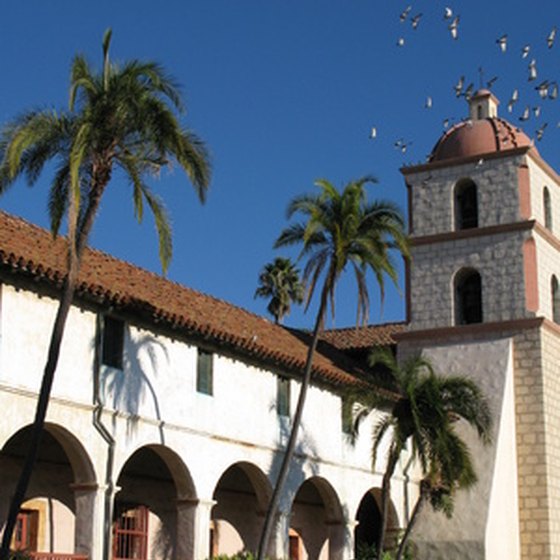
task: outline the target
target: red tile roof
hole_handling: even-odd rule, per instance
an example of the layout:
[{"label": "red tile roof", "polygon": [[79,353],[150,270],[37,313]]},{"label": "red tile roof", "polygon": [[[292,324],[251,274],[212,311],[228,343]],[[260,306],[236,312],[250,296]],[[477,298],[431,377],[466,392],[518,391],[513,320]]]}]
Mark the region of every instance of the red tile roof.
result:
[{"label": "red tile roof", "polygon": [[[274,324],[270,321],[228,303],[180,285],[155,274],[96,250],[88,249],[84,255],[77,295],[85,299],[114,307],[166,328],[171,328],[178,334],[198,341],[202,340],[276,369],[297,374],[303,370],[307,353],[306,334],[301,331],[293,331]],[[66,262],[66,240],[62,236],[55,239],[45,230],[20,219],[0,211],[0,267],[59,288],[65,278]],[[356,375],[363,373],[358,365],[339,352],[317,353],[314,360],[314,375],[323,381],[336,385],[356,384]],[[383,332],[377,326],[361,333]],[[345,344],[336,344],[340,348],[345,348]],[[342,335],[336,335],[337,340],[342,340]],[[349,339],[358,336],[348,334]]]},{"label": "red tile roof", "polygon": [[402,322],[396,322],[378,325],[371,325],[363,327],[356,327],[336,329],[326,331],[322,334],[321,338],[340,350],[349,351],[366,350],[375,346],[387,346],[397,344],[394,335],[406,331],[406,323]]}]

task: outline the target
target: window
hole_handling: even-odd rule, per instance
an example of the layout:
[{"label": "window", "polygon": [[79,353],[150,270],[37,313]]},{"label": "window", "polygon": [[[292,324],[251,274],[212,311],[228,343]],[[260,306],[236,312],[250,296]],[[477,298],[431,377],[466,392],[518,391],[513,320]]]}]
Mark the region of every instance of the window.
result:
[{"label": "window", "polygon": [[290,528],[289,533],[289,560],[300,560],[301,556],[301,539],[297,532]]},{"label": "window", "polygon": [[543,194],[544,221],[545,227],[551,231],[553,226],[552,211],[550,193],[547,187],[544,187]]},{"label": "window", "polygon": [[290,380],[287,378],[278,375],[277,380],[277,415],[290,417]]},{"label": "window", "polygon": [[455,283],[456,319],[456,324],[461,325],[478,323],[482,323],[482,290],[480,274],[476,270],[466,269],[457,273]]},{"label": "window", "polygon": [[118,369],[122,369],[123,365],[124,333],[124,321],[108,316],[103,316],[102,339],[102,364],[111,367]]},{"label": "window", "polygon": [[209,395],[213,395],[213,354],[202,350],[198,349],[196,386],[198,392]]},{"label": "window", "polygon": [[477,189],[476,185],[471,179],[465,179],[458,182],[455,188],[455,195],[454,199],[455,205],[455,230],[461,230],[478,227],[478,212]]},{"label": "window", "polygon": [[551,281],[551,286],[552,308],[552,316],[554,322],[560,324],[560,295],[559,284],[556,276],[553,275]]},{"label": "window", "polygon": [[136,506],[122,511],[115,521],[114,526],[113,560],[147,560],[148,528],[148,509],[144,506]]},{"label": "window", "polygon": [[37,540],[38,530],[39,512],[36,510],[22,509],[17,517],[15,528],[13,533],[11,546],[12,550],[23,550],[31,552],[37,551]]}]

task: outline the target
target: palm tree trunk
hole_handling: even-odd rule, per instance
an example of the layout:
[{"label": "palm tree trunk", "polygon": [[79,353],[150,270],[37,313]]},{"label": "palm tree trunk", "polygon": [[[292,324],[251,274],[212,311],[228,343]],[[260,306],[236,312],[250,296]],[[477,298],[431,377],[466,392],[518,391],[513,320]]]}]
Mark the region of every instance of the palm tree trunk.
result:
[{"label": "palm tree trunk", "polygon": [[[9,560],[10,554],[10,544],[21,506],[25,498],[31,477],[37,458],[43,433],[50,395],[59,358],[61,346],[67,319],[73,300],[77,284],[81,257],[91,230],[105,184],[100,186],[89,198],[88,205],[79,229],[74,248],[69,244],[68,252],[69,256],[69,268],[51,334],[47,357],[30,437],[29,446],[20,475],[10,505],[0,549],[0,560]],[[69,235],[69,240],[74,239],[74,235]]]},{"label": "palm tree trunk", "polygon": [[382,560],[385,542],[388,520],[389,501],[391,485],[391,480],[398,460],[399,454],[391,450],[390,452],[382,482],[381,501],[381,527],[377,545],[377,554],[378,560]]},{"label": "palm tree trunk", "polygon": [[262,531],[257,554],[257,560],[263,560],[268,549],[274,523],[278,510],[280,497],[283,491],[289,470],[293,459],[297,437],[300,426],[308,388],[310,384],[313,359],[320,333],[322,329],[329,291],[327,279],[324,285],[311,341],[308,350],[304,372],[291,431],[287,446],[266,515]]},{"label": "palm tree trunk", "polygon": [[401,560],[405,550],[407,543],[420,514],[423,509],[428,497],[428,491],[427,484],[423,480],[420,485],[420,495],[415,505],[410,519],[397,551],[396,560]]}]

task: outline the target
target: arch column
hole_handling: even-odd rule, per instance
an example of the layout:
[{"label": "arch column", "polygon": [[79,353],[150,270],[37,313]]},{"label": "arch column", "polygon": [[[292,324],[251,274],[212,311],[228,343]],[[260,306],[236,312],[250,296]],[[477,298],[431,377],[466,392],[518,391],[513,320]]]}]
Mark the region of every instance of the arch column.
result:
[{"label": "arch column", "polygon": [[[177,514],[176,543],[175,558],[179,559],[208,558],[209,545],[209,541],[207,538],[206,551],[206,556],[200,556],[195,554],[196,541],[195,534],[195,528],[197,524],[197,506],[201,504],[198,500],[189,498],[178,499],[176,504]],[[207,514],[209,519],[210,514],[208,509]],[[209,520],[207,533],[209,534]]]},{"label": "arch column", "polygon": [[[212,499],[207,500],[200,500],[194,504],[192,514],[194,518],[194,531],[192,547],[193,556],[185,556],[186,559],[190,558],[199,559],[210,557],[210,533],[211,511],[214,506],[217,502]],[[183,508],[182,515],[189,516],[189,507]],[[177,558],[183,558],[179,556]]]},{"label": "arch column", "polygon": [[329,549],[329,560],[343,560],[343,558],[351,558],[352,556],[345,556],[345,541],[349,541],[345,537],[345,526],[342,522],[336,521],[327,522],[328,529]]},{"label": "arch column", "polygon": [[279,511],[277,514],[273,529],[268,552],[272,558],[288,558],[289,554],[289,533],[291,512]]},{"label": "arch column", "polygon": [[89,559],[102,558],[102,544],[104,540],[102,516],[105,493],[104,489],[94,482],[82,483],[71,484],[70,487],[74,494],[75,512],[74,549],[76,554],[86,555]]}]

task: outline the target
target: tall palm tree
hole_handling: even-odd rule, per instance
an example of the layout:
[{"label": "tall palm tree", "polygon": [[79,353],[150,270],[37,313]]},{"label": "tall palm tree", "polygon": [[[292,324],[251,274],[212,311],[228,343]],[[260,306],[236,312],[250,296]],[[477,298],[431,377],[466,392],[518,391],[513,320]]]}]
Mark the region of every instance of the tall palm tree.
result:
[{"label": "tall palm tree", "polygon": [[266,264],[259,276],[259,285],[255,293],[255,297],[270,298],[270,301],[267,307],[268,312],[274,317],[276,325],[281,323],[284,317],[290,313],[292,303],[301,304],[304,298],[304,286],[300,279],[300,272],[295,266],[289,258],[277,257],[273,262]]},{"label": "tall palm tree", "polygon": [[[375,350],[369,357],[370,366],[383,366],[384,386],[396,393],[397,397],[391,404],[391,410],[375,426],[373,437],[373,458],[374,464],[381,443],[387,433],[391,433],[385,470],[382,481],[381,502],[382,523],[377,547],[378,559],[382,558],[387,526],[388,508],[392,477],[401,454],[407,449],[419,463],[423,474],[423,479],[420,486],[420,495],[397,553],[397,558],[401,558],[409,536],[424,505],[429,501],[435,509],[441,509],[449,513],[453,495],[457,489],[471,486],[477,480],[468,447],[455,431],[455,422],[461,418],[477,430],[478,435],[484,443],[489,443],[492,421],[489,406],[479,387],[474,381],[463,376],[443,376],[436,373],[430,361],[421,355],[414,355],[400,364],[390,350]],[[379,399],[377,394],[372,394],[372,406],[379,405]],[[362,404],[366,410],[371,407],[365,400]],[[357,419],[363,419],[365,414],[358,414]]]},{"label": "tall palm tree", "polygon": [[172,254],[171,232],[163,204],[145,182],[145,176],[154,174],[174,160],[184,169],[202,203],[209,183],[210,171],[207,152],[201,139],[179,124],[178,115],[183,109],[179,89],[159,64],[134,60],[118,65],[109,59],[111,33],[108,29],[103,38],[103,68],[95,72],[83,56],[75,56],[71,69],[69,110],[65,112],[43,111],[29,111],[5,126],[0,134],[0,193],[4,192],[19,176],[24,175],[30,184],[35,184],[47,162],[55,161],[56,170],[50,189],[49,210],[52,233],[56,236],[65,216],[68,230],[68,269],[49,345],[29,448],[11,505],[0,551],[0,560],[7,560],[11,537],[18,512],[25,495],[39,446],[66,321],[75,292],[80,264],[101,199],[115,168],[121,169],[130,180],[136,217],[141,221],[145,202],[153,213],[159,237],[159,251],[164,273],[168,266]]},{"label": "tall palm tree", "polygon": [[327,308],[330,303],[334,315],[334,298],[337,281],[348,265],[354,270],[358,291],[358,323],[367,321],[369,304],[366,274],[370,270],[377,280],[383,298],[385,274],[396,284],[397,274],[392,250],[396,249],[404,255],[408,256],[408,245],[402,215],[396,206],[387,200],[368,203],[365,186],[376,181],[371,177],[364,177],[345,185],[341,192],[326,179],[317,180],[316,184],[320,189],[319,194],[298,196],[289,203],[287,214],[289,220],[296,214],[302,214],[306,221],[295,223],[283,230],[276,242],[275,247],[301,245],[300,258],[305,257],[304,280],[308,285],[307,307],[322,276],[323,282],[315,324],[310,341],[297,404],[290,435],[266,516],[259,545],[258,558],[262,560],[268,548],[273,522],[292,460],[311,375],[313,358],[319,335],[323,328]]}]

